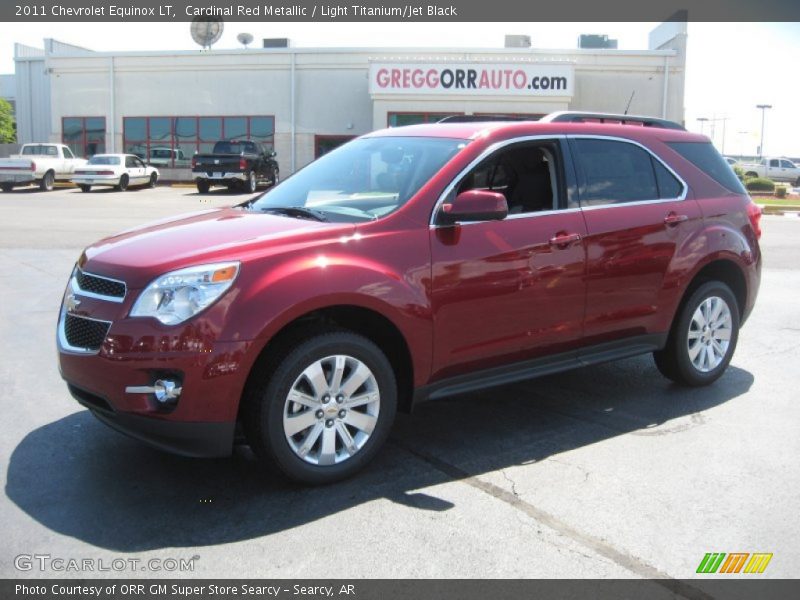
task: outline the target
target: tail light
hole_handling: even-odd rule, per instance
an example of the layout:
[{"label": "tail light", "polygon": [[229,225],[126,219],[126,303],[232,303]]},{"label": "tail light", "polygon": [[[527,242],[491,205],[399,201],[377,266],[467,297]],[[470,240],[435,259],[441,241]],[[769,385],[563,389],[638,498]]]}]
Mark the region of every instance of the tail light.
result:
[{"label": "tail light", "polygon": [[747,208],[747,214],[750,221],[753,229],[758,239],[760,239],[761,235],[760,221],[762,215],[762,211],[761,207],[751,200],[751,201]]},{"label": "tail light", "polygon": [[36,165],[35,161],[31,161],[30,166],[30,171],[33,172],[36,170]]},{"label": "tail light", "polygon": [[191,168],[194,169],[196,168],[197,164],[197,158],[193,156],[191,160]]},{"label": "tail light", "polygon": [[247,169],[247,162],[245,158],[244,157],[240,157],[239,164],[239,169],[243,171]]},{"label": "tail light", "polygon": [[97,171],[96,174],[99,175],[114,175],[114,171],[106,170],[108,171]]}]

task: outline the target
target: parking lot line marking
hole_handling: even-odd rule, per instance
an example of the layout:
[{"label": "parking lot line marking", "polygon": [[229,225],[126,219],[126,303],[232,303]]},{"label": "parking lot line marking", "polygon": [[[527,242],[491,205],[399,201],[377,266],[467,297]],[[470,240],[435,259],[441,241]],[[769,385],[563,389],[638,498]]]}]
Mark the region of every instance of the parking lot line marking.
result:
[{"label": "parking lot line marking", "polygon": [[464,483],[513,507],[560,534],[565,536],[637,575],[645,579],[652,579],[654,583],[663,587],[680,597],[690,600],[714,600],[712,596],[693,586],[673,578],[642,559],[622,551],[599,539],[579,531],[556,517],[538,508],[511,492],[484,480],[440,458],[427,453],[397,437],[391,437],[390,442],[427,463],[453,480]]}]

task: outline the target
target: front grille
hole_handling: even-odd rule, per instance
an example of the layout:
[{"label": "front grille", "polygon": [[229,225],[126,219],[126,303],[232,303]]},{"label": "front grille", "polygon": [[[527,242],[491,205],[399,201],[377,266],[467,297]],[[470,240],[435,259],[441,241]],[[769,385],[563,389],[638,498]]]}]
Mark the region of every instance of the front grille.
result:
[{"label": "front grille", "polygon": [[125,283],[102,277],[86,273],[78,269],[76,273],[76,280],[79,288],[83,291],[93,293],[98,295],[119,298],[124,298],[126,291]]},{"label": "front grille", "polygon": [[64,333],[66,340],[70,346],[94,351],[98,350],[102,344],[110,327],[110,322],[94,320],[73,315],[66,314],[64,324]]}]

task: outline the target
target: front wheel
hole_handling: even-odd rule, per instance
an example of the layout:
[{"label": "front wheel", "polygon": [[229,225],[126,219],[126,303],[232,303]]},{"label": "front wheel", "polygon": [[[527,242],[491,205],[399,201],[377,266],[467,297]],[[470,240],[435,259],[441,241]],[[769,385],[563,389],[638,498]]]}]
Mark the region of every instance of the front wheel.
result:
[{"label": "front wheel", "polygon": [[129,183],[129,178],[127,174],[123,174],[120,178],[120,180],[117,186],[115,186],[118,191],[123,191],[127,190]]},{"label": "front wheel", "polygon": [[278,169],[276,168],[273,173],[273,178],[272,185],[274,186],[278,184],[280,180],[280,173]]},{"label": "front wheel", "polygon": [[149,182],[149,187],[151,188],[155,188],[157,183],[158,177],[157,173],[153,172],[150,177]]},{"label": "front wheel", "polygon": [[724,372],[729,365],[737,344],[739,327],[739,313],[737,300],[728,286],[721,282],[713,281],[702,284],[690,297],[678,315],[664,349],[654,353],[655,364],[663,375],[679,384],[691,386],[704,386],[716,381]]},{"label": "front wheel", "polygon": [[1,188],[3,192],[7,193],[12,191],[13,189],[13,184],[11,183],[3,183]]},{"label": "front wheel", "polygon": [[41,191],[52,191],[54,188],[55,176],[53,171],[47,171],[40,182],[39,186]]},{"label": "front wheel", "polygon": [[351,332],[331,332],[318,335],[302,343],[284,358],[262,384],[254,384],[245,401],[245,429],[249,443],[257,455],[275,465],[291,479],[310,484],[326,484],[351,476],[372,460],[387,438],[396,413],[397,387],[394,371],[384,353],[370,340]]}]

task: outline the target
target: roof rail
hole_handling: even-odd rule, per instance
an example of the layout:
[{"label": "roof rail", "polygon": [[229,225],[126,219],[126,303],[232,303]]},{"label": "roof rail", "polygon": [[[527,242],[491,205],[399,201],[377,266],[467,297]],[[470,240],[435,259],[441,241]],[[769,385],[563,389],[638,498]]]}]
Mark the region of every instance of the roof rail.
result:
[{"label": "roof rail", "polygon": [[453,115],[445,117],[437,121],[436,124],[453,123],[491,122],[509,121],[514,122],[529,121],[538,120],[536,119],[518,116],[502,115],[490,115]]},{"label": "roof rail", "polygon": [[598,122],[603,123],[610,122],[624,124],[630,124],[642,126],[668,129],[681,130],[686,131],[683,126],[675,122],[659,118],[623,114],[603,113],[563,111],[549,114],[542,118],[540,122]]}]

